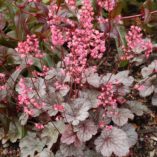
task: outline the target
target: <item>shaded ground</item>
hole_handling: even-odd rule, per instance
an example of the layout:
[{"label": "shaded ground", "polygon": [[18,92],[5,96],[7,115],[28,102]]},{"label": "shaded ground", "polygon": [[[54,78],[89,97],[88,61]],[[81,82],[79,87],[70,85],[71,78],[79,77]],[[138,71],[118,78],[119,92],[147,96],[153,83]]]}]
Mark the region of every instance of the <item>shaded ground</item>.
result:
[{"label": "shaded ground", "polygon": [[137,144],[136,144],[132,150],[133,155],[131,156],[134,157],[157,157],[157,114],[155,113],[151,114],[153,115],[147,115],[140,117],[136,117],[134,121],[136,122],[138,135],[139,136]]}]

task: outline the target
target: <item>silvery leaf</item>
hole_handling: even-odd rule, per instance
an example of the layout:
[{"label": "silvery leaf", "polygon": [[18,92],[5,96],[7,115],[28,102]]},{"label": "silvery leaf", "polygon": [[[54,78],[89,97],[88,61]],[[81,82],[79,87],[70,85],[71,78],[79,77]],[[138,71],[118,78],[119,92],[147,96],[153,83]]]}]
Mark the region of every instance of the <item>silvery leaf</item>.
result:
[{"label": "silvery leaf", "polygon": [[111,153],[113,153],[118,156],[126,156],[129,152],[129,147],[128,138],[125,132],[122,130],[115,127],[114,127],[110,130],[104,129],[101,134],[95,141],[96,148],[97,152],[101,152],[102,155],[106,157],[106,156],[109,157],[113,154]]},{"label": "silvery leaf", "polygon": [[126,135],[127,134],[129,145],[131,147],[136,144],[138,137],[138,136],[136,132],[134,127],[132,127],[134,126],[130,124],[126,124],[126,125],[121,128],[125,131]]},{"label": "silvery leaf", "polygon": [[41,152],[39,153],[34,157],[55,157],[52,151],[46,148]]},{"label": "silvery leaf", "polygon": [[119,108],[121,109],[117,109],[115,114],[113,114],[112,118],[113,122],[119,126],[122,126],[128,122],[128,119],[133,119],[134,117],[134,116],[130,110],[125,108]]},{"label": "silvery leaf", "polygon": [[152,105],[157,106],[157,95],[156,91],[153,95],[152,100]]},{"label": "silvery leaf", "polygon": [[100,92],[96,90],[89,90],[85,89],[87,90],[80,91],[79,96],[80,94],[80,98],[84,98],[91,103],[91,107],[93,108],[97,108],[98,100],[98,98],[97,98],[100,94]]},{"label": "silvery leaf", "polygon": [[88,110],[91,108],[90,103],[90,102],[85,99],[81,98],[77,98],[79,99],[75,99],[71,104],[64,104],[65,111],[65,115],[66,119],[68,122],[72,122],[73,125],[78,125],[80,121],[84,121],[89,115]]},{"label": "silvery leaf", "polygon": [[36,152],[40,153],[43,149],[46,143],[47,142],[43,139],[44,140],[40,140],[40,139],[36,137],[36,133],[31,133],[29,132],[22,140],[21,138],[20,144],[19,144],[21,152],[20,153],[21,157],[26,157],[31,156],[29,157],[34,157],[35,153]]},{"label": "silvery leaf", "polygon": [[144,106],[141,102],[134,100],[136,101],[127,101],[127,103],[129,106],[130,110],[138,116],[142,116],[144,112],[148,112],[149,110],[145,104]]},{"label": "silvery leaf", "polygon": [[93,124],[95,123],[89,120],[87,120],[82,122],[79,124],[79,125],[75,127],[74,131],[78,132],[77,133],[77,135],[80,140],[80,141],[84,142],[90,140],[94,134],[95,135],[97,132],[97,128],[95,124]]}]

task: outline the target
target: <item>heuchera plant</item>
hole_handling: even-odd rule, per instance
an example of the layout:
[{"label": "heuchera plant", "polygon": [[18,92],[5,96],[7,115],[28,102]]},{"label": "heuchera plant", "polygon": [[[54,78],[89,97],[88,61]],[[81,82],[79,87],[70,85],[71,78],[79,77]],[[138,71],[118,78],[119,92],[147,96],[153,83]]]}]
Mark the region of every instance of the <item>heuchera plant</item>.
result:
[{"label": "heuchera plant", "polygon": [[[122,16],[121,12],[123,7],[128,2],[115,0],[67,0],[63,1],[39,0],[26,0],[24,1],[15,1],[10,3],[14,9],[9,6],[2,9],[8,9],[8,17],[5,18],[1,13],[0,19],[4,24],[7,19],[10,26],[0,24],[0,30],[2,33],[3,42],[0,47],[0,51],[2,51],[2,57],[0,73],[0,113],[0,120],[3,127],[0,130],[0,138],[3,144],[10,142],[19,142],[21,157],[92,157],[109,157],[113,155],[120,157],[129,155],[130,149],[136,143],[138,138],[135,127],[131,123],[135,116],[141,116],[146,112],[150,112],[148,108],[141,102],[139,96],[143,98],[152,95],[151,100],[153,105],[157,107],[157,81],[156,83],[157,61],[153,58],[156,47],[155,43],[148,35],[147,37],[144,28],[135,22],[135,17],[141,17],[143,24],[147,25],[150,19],[146,19],[157,12],[149,10],[149,15],[143,14],[139,14],[135,16]],[[125,21],[133,18],[133,20],[126,28]],[[10,24],[9,17],[13,20],[13,25]],[[148,10],[146,1],[143,6]],[[12,66],[9,70],[6,66]],[[9,58],[5,62],[5,57]]]}]

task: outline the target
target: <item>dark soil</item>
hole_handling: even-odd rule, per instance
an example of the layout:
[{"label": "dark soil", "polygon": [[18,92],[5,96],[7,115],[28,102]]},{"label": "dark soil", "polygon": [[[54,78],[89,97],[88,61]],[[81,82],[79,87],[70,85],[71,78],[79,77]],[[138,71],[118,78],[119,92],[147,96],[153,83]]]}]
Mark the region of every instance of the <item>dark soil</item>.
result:
[{"label": "dark soil", "polygon": [[131,151],[132,153],[131,157],[157,157],[157,115],[154,111],[153,113],[149,115],[145,115],[141,117],[135,117],[134,121],[137,128],[138,136],[138,141],[137,143]]}]

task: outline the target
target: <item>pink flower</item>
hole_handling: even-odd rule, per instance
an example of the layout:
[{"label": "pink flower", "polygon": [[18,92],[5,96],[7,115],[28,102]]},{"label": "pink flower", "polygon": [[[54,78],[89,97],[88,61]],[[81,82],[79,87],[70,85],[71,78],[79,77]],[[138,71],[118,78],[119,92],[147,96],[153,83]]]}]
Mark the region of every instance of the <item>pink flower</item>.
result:
[{"label": "pink flower", "polygon": [[24,112],[30,116],[33,116],[34,112],[33,113],[33,109],[41,109],[44,105],[45,107],[45,104],[42,99],[38,97],[38,98],[31,97],[30,93],[31,93],[35,92],[33,88],[29,86],[24,78],[21,78],[19,82],[18,83],[18,106],[22,108],[23,109],[23,113]]},{"label": "pink flower", "polygon": [[98,125],[99,125],[99,128],[103,128],[105,126],[105,122],[104,121],[100,121]]},{"label": "pink flower", "polygon": [[70,31],[66,28],[61,26],[61,23],[64,23],[73,27],[74,26],[74,22],[71,20],[65,17],[63,17],[59,14],[57,13],[58,7],[56,4],[53,4],[49,6],[49,11],[48,15],[49,17],[48,24],[50,25],[51,37],[52,45],[53,43],[52,49],[54,45],[55,46],[60,46],[64,44],[67,40],[68,36],[68,31]]},{"label": "pink flower", "polygon": [[52,40],[52,44],[55,46],[59,45],[63,45],[65,41],[61,30],[57,27],[57,26],[54,25],[50,26],[50,29],[52,34],[51,38]]},{"label": "pink flower", "polygon": [[144,90],[145,86],[144,88],[144,85],[140,85],[136,84],[134,87],[134,89],[141,91]]},{"label": "pink flower", "polygon": [[42,0],[26,0],[29,2],[40,2]]},{"label": "pink flower", "polygon": [[118,100],[114,98],[114,92],[113,85],[110,83],[103,85],[102,90],[101,88],[101,93],[98,97],[98,101],[99,100],[97,105],[99,106],[103,105],[101,106],[106,107],[108,105],[114,107],[115,107],[117,101]]},{"label": "pink flower", "polygon": [[0,90],[6,90],[6,85],[0,85]]},{"label": "pink flower", "polygon": [[112,130],[113,126],[111,125],[107,125],[105,128],[105,130],[110,131]]},{"label": "pink flower", "polygon": [[145,55],[147,59],[150,55],[152,51],[153,47],[152,43],[151,43],[150,39],[143,39],[143,34],[140,32],[142,31],[140,27],[132,25],[126,36],[127,46],[128,47],[123,47],[124,52],[125,50],[125,55],[121,58],[123,59],[127,59],[127,60],[132,58],[136,55],[134,54],[140,54],[141,52],[145,52]]},{"label": "pink flower", "polygon": [[0,79],[5,78],[5,74],[1,73],[0,74]]},{"label": "pink flower", "polygon": [[83,3],[83,5],[79,11],[79,17],[81,18],[79,18],[81,25],[82,23],[83,28],[90,29],[93,27],[92,21],[94,20],[93,15],[94,15],[93,8],[91,4],[91,1],[89,0],[83,0],[82,5]]},{"label": "pink flower", "polygon": [[53,106],[54,110],[62,112],[63,110],[64,112],[64,106],[59,104],[54,104]]},{"label": "pink flower", "polygon": [[100,7],[105,8],[105,10],[109,11],[109,12],[113,10],[116,4],[116,0],[97,0],[97,2]]},{"label": "pink flower", "polygon": [[39,42],[37,38],[36,39],[36,35],[27,35],[27,37],[26,41],[22,42],[20,42],[18,43],[18,47],[14,49],[19,53],[19,54],[21,58],[23,58],[30,54],[31,54],[35,57],[39,58],[43,56],[40,52],[39,47]]},{"label": "pink flower", "polygon": [[71,9],[75,9],[76,7],[76,0],[65,0],[65,1],[68,5],[68,7],[69,5]]},{"label": "pink flower", "polygon": [[35,127],[40,130],[44,128],[44,125],[40,123],[35,123]]},{"label": "pink flower", "polygon": [[34,113],[33,110],[29,109],[26,107],[24,107],[24,111],[27,115],[32,116],[33,116]]}]

